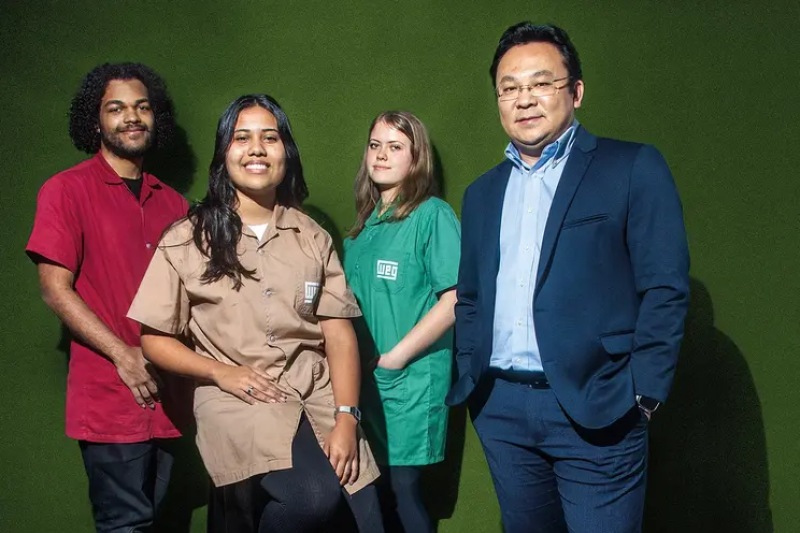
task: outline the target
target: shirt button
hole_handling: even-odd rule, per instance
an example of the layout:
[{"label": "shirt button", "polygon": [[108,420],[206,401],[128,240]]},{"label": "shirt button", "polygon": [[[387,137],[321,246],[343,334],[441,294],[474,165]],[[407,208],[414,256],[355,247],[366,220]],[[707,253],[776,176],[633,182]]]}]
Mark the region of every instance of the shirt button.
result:
[{"label": "shirt button", "polygon": [[270,335],[269,337],[269,341],[272,342],[276,341],[275,340],[275,336],[274,335]]},{"label": "shirt button", "polygon": [[257,252],[259,255],[263,255],[264,253],[263,249],[259,248]]},{"label": "shirt button", "polygon": [[525,283],[524,285],[524,282],[520,282],[519,285],[520,287],[524,287]]},{"label": "shirt button", "polygon": [[152,246],[150,242],[147,242],[145,246],[146,246],[147,249],[150,249],[151,247]]},{"label": "shirt button", "polygon": [[522,326],[522,320],[518,320],[517,323],[518,326]]},{"label": "shirt button", "polygon": [[355,266],[356,271],[357,270],[359,270],[359,266],[357,263]]},{"label": "shirt button", "polygon": [[268,289],[267,289],[263,291],[263,295],[266,297],[270,297],[272,295],[272,291]]},{"label": "shirt button", "polygon": [[532,213],[533,209],[529,207],[527,211],[528,213]]}]

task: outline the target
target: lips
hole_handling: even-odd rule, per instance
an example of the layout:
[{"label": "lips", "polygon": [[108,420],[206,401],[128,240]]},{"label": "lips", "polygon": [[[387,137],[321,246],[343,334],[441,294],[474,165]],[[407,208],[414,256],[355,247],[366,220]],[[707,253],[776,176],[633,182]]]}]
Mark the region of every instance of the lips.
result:
[{"label": "lips", "polygon": [[385,166],[375,165],[371,168],[376,171],[381,171],[390,170],[391,167]]},{"label": "lips", "polygon": [[534,116],[522,117],[515,120],[515,122],[525,124],[532,124],[543,118],[544,117],[540,115],[538,116]]}]

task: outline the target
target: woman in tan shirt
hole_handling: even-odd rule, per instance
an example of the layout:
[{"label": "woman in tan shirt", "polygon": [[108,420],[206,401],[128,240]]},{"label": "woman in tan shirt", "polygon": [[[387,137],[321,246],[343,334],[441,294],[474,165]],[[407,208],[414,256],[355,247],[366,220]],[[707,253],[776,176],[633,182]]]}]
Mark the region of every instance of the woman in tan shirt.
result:
[{"label": "woman in tan shirt", "polygon": [[[198,448],[219,496],[210,521],[222,531],[287,532],[345,531],[354,518],[363,533],[383,531],[373,482],[379,473],[359,427],[358,395],[360,376],[356,341],[349,318],[361,316],[328,233],[297,208],[307,195],[298,151],[286,115],[274,100],[265,95],[247,95],[232,101],[219,120],[207,196],[163,236],[127,316],[142,324],[142,347],[147,358],[161,368],[197,379],[194,403]],[[185,336],[193,343],[194,351],[179,341]]]}]

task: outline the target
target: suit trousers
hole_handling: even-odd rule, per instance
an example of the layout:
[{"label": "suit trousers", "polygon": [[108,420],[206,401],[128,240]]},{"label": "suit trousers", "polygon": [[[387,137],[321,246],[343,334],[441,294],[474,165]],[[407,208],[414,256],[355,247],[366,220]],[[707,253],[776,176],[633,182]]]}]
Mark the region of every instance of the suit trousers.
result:
[{"label": "suit trousers", "polygon": [[637,533],[641,531],[645,494],[647,461],[647,418],[636,405],[612,426],[598,430],[580,427],[565,414],[551,388],[537,388],[492,377],[482,382],[469,399],[470,415],[485,452],[499,502],[505,533]]}]

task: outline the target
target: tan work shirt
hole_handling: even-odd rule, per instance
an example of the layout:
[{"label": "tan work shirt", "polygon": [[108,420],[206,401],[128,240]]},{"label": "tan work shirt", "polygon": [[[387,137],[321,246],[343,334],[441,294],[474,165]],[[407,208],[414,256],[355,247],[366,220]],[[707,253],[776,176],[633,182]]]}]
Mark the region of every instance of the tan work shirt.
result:
[{"label": "tan work shirt", "polygon": [[[313,220],[296,209],[276,206],[272,220],[261,242],[246,225],[238,247],[239,260],[245,269],[255,270],[256,279],[242,278],[242,287],[236,292],[229,277],[212,283],[200,282],[208,261],[192,242],[192,224],[187,219],[170,229],[159,244],[127,316],[156,330],[177,335],[188,334],[199,354],[230,365],[245,365],[259,369],[273,377],[288,399],[285,403],[260,403],[250,405],[212,385],[200,385],[195,389],[194,408],[198,431],[197,446],[215,486],[231,484],[263,473],[292,467],[291,444],[304,411],[321,445],[334,427],[334,399],[319,317],[352,318],[361,314],[354,297],[345,280],[344,273],[330,236]],[[372,454],[359,428],[360,477],[345,489],[354,494],[379,476]]]}]

